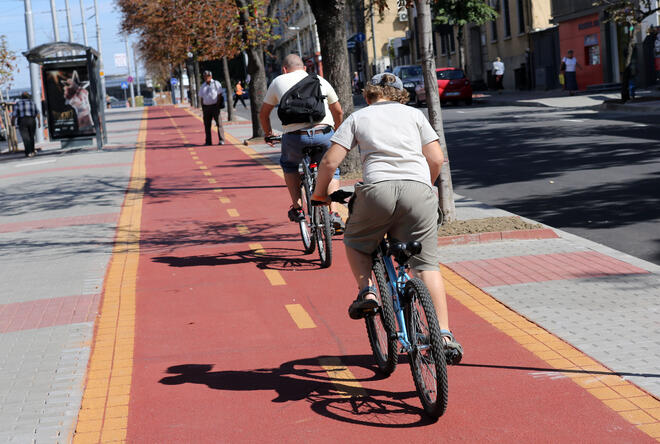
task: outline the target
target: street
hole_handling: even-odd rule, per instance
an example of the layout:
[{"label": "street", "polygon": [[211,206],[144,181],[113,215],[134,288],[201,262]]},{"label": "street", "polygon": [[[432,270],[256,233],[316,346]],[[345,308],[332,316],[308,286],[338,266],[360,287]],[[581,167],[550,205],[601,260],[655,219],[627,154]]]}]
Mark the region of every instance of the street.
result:
[{"label": "street", "polygon": [[459,194],[589,239],[655,263],[660,264],[660,173],[660,123],[655,115],[603,112],[588,110],[562,110],[539,107],[506,107],[490,106],[456,107],[449,106],[442,109],[455,191]]}]

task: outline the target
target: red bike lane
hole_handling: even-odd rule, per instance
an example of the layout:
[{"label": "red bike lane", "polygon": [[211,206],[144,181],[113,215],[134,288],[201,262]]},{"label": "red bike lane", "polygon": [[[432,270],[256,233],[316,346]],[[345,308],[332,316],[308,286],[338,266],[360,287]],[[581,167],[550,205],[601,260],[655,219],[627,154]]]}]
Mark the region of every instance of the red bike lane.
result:
[{"label": "red bike lane", "polygon": [[127,442],[354,442],[369,439],[399,439],[415,442],[656,442],[582,387],[487,322],[453,298],[448,298],[453,328],[467,350],[463,364],[449,368],[450,399],[447,413],[434,424],[426,420],[420,406],[405,355],[393,375],[384,379],[376,372],[363,323],[349,320],[346,310],[356,291],[339,237],[334,243],[333,266],[321,271],[317,254],[303,255],[297,227],[286,219],[289,198],[282,179],[251,158],[237,145],[203,147],[202,123],[181,108],[168,107],[150,109],[146,143],[146,182],[143,200],[136,299],[135,330]]}]

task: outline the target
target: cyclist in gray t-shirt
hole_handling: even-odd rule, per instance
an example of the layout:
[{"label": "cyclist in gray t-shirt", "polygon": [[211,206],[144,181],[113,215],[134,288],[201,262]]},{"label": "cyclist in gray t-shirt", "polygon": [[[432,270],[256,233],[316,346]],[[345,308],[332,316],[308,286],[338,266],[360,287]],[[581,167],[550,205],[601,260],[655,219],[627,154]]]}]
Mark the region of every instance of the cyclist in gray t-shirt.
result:
[{"label": "cyclist in gray t-shirt", "polygon": [[358,147],[363,165],[363,184],[356,185],[354,206],[348,220],[344,237],[349,263],[358,285],[358,297],[349,308],[349,317],[357,319],[378,308],[376,291],[371,280],[371,254],[385,234],[389,233],[399,240],[405,242],[416,240],[422,244],[422,252],[410,259],[411,269],[425,282],[435,306],[442,336],[447,346],[462,353],[462,348],[449,329],[449,324],[445,290],[439,267],[439,258],[437,246],[437,216],[438,198],[432,185],[439,176],[444,157],[437,135],[422,112],[406,105],[408,94],[399,78],[392,74],[386,73],[374,76],[364,90],[364,95],[369,106],[354,113],[345,120],[331,139],[332,144],[320,164],[317,183],[312,200],[330,202],[326,190],[335,169],[351,149]]}]

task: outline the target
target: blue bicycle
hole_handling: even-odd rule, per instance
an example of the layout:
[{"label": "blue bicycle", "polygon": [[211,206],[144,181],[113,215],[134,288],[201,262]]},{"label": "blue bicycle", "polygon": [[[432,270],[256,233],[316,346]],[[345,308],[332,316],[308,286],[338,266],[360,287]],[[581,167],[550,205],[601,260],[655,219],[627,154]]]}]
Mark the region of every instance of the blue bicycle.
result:
[{"label": "blue bicycle", "polygon": [[[452,351],[446,348],[443,341],[434,306],[429,291],[421,279],[410,277],[407,264],[412,256],[421,253],[422,245],[415,241],[404,243],[384,238],[372,256],[372,281],[376,290],[380,309],[364,318],[371,348],[379,369],[386,375],[392,374],[396,367],[400,351],[408,354],[413,378],[419,398],[427,415],[435,420],[446,411],[448,399],[447,361],[456,362],[461,359],[452,355]],[[330,195],[332,200],[342,202],[353,193],[341,190]]]}]

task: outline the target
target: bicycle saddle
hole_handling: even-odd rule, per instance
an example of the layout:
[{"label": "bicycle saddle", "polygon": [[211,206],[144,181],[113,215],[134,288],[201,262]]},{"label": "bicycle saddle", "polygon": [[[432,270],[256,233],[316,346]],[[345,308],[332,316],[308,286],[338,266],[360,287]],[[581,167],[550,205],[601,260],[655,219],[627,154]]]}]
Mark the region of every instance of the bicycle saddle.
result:
[{"label": "bicycle saddle", "polygon": [[408,243],[396,242],[390,243],[386,253],[389,255],[394,256],[397,262],[402,265],[406,263],[412,256],[421,252],[422,248],[421,244],[417,241],[409,241]]}]

